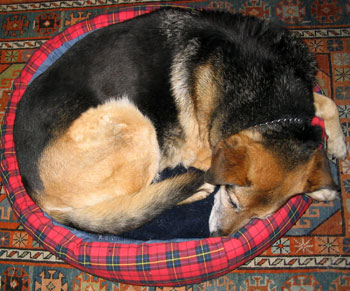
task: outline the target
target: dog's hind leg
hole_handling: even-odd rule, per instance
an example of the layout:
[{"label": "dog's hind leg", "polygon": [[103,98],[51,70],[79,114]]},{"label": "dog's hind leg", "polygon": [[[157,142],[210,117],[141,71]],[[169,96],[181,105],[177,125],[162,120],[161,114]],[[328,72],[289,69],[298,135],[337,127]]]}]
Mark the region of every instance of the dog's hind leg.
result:
[{"label": "dog's hind leg", "polygon": [[53,216],[52,211],[59,209],[63,212],[70,209],[87,207],[105,200],[109,202],[114,196],[131,195],[146,187],[151,183],[158,171],[160,155],[155,129],[150,121],[131,103],[126,99],[121,99],[109,101],[95,108],[91,108],[85,112],[58,138],[50,143],[44,151],[39,162],[39,173],[45,189],[41,192],[40,206]]},{"label": "dog's hind leg", "polygon": [[329,154],[333,155],[337,158],[343,159],[346,157],[347,151],[344,135],[339,121],[339,116],[337,107],[335,103],[329,98],[318,93],[314,93],[314,103],[316,111],[316,115],[324,120],[326,133],[328,137],[327,148]]}]

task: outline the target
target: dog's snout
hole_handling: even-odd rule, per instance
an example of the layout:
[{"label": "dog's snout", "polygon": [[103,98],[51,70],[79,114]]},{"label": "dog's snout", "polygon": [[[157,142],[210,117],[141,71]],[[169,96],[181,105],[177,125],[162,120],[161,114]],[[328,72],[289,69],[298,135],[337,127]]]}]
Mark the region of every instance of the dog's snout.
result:
[{"label": "dog's snout", "polygon": [[219,229],[216,230],[210,233],[210,237],[217,237],[221,236],[221,230]]}]

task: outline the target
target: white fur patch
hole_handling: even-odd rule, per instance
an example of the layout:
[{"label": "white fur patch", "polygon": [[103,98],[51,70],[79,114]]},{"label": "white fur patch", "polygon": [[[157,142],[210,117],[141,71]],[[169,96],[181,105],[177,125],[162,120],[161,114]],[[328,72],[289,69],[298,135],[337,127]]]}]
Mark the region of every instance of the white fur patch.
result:
[{"label": "white fur patch", "polygon": [[311,193],[307,193],[307,195],[311,197],[313,199],[319,201],[332,201],[339,198],[339,194],[337,191],[333,190],[326,189],[322,189]]},{"label": "white fur patch", "polygon": [[347,147],[345,142],[345,138],[343,134],[343,133],[340,134],[332,139],[329,139],[327,143],[327,152],[335,156],[336,158],[341,159],[345,159],[345,158],[347,154]]},{"label": "white fur patch", "polygon": [[215,195],[214,199],[214,203],[209,219],[209,229],[210,233],[214,233],[220,230],[221,223],[221,219],[224,211],[223,210],[226,206],[227,208],[227,203],[225,203],[225,199],[227,199],[227,194],[224,186],[221,186],[217,193]]}]

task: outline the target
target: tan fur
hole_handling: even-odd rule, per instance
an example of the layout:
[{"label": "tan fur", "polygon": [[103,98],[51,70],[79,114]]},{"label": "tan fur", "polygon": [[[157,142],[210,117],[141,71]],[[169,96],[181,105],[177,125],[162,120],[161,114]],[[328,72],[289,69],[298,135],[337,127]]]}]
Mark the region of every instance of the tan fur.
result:
[{"label": "tan fur", "polygon": [[195,110],[187,83],[191,73],[186,68],[185,61],[188,57],[187,54],[191,55],[191,50],[196,51],[196,44],[193,43],[188,45],[185,51],[180,53],[174,58],[171,74],[171,79],[172,89],[179,114],[178,117],[185,136],[185,141],[178,141],[179,146],[172,149],[173,154],[162,160],[161,168],[164,168],[170,165],[174,165],[182,163],[183,165],[188,166],[192,164],[196,159],[197,148],[201,148],[200,144],[197,146],[200,142],[199,135],[199,127],[196,119],[193,118]]},{"label": "tan fur", "polygon": [[[206,64],[198,67],[195,73],[195,85],[193,97],[188,91],[185,95],[180,95],[179,89],[174,89],[175,99],[180,112],[179,116],[180,122],[185,131],[185,142],[182,148],[183,149],[177,153],[183,155],[177,160],[186,166],[191,166],[205,171],[210,167],[211,155],[211,150],[209,142],[208,121],[216,103],[217,88],[214,80],[217,74],[214,74],[210,65]],[[172,78],[175,83],[175,88],[180,87],[183,81],[183,72],[174,70]],[[192,100],[193,101],[189,104],[188,100]]]},{"label": "tan fur", "polygon": [[197,148],[196,160],[191,164],[194,167],[205,170],[209,169],[211,161],[211,156],[212,154],[209,142],[209,121],[217,102],[217,97],[218,91],[217,84],[218,80],[215,80],[219,74],[214,74],[212,67],[208,64],[200,65],[195,72],[196,77],[193,100],[195,108],[194,116],[198,124],[200,144],[193,142],[193,147],[196,146]]},{"label": "tan fur", "polygon": [[[40,175],[45,189],[45,196],[39,203],[48,214],[62,212],[77,205],[82,208],[91,206],[101,202],[111,200],[112,196],[129,195],[138,191],[151,183],[158,171],[160,155],[155,131],[151,122],[140,113],[138,109],[124,98],[120,101],[112,101],[86,111],[81,117],[74,121],[72,125],[65,134],[53,141],[44,151],[39,164]],[[96,215],[103,215],[103,209],[97,209]]]},{"label": "tan fur", "polygon": [[[176,188],[176,185],[185,185],[191,183],[192,177],[192,173],[187,173],[187,174],[164,180],[160,182],[149,185],[148,184],[139,192],[134,193],[131,195],[112,195],[107,199],[94,205],[89,205],[83,208],[79,207],[70,212],[70,218],[74,221],[80,221],[84,217],[84,221],[79,224],[82,226],[88,226],[88,229],[97,232],[110,232],[113,227],[117,227],[116,234],[129,230],[135,226],[129,224],[130,220],[133,224],[138,223],[136,226],[140,226],[147,222],[147,216],[149,216],[150,206],[151,205],[165,204],[167,199],[166,190],[172,187]],[[116,222],[116,217],[126,217],[127,219]],[[131,216],[131,220],[127,218]]]},{"label": "tan fur", "polygon": [[[214,74],[212,67],[208,63],[198,66],[195,72],[195,81],[194,96],[192,96],[193,103],[194,105],[192,115],[190,118],[194,120],[196,125],[189,135],[188,133],[184,147],[184,152],[185,160],[191,160],[190,166],[206,171],[208,170],[211,164],[212,152],[209,141],[209,123],[210,117],[216,105],[218,90],[217,86],[220,81],[216,79],[219,74]],[[181,204],[191,203],[205,198],[213,192],[215,186],[210,184],[206,183],[192,196],[180,203]],[[189,122],[183,119],[183,123]],[[194,155],[194,158],[186,158]]]}]

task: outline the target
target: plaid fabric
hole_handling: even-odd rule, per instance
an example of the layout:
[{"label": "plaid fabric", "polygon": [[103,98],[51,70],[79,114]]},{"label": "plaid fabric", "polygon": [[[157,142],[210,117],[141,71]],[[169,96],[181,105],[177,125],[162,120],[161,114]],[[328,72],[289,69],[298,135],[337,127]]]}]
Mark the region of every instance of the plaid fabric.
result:
[{"label": "plaid fabric", "polygon": [[142,9],[135,7],[117,13],[99,16],[91,20],[82,22],[71,27],[48,41],[35,53],[14,84],[15,88],[9,104],[2,128],[1,147],[1,174],[8,198],[15,213],[27,231],[47,249],[68,263],[86,272],[109,279],[131,284],[144,285],[171,286],[198,283],[224,274],[241,265],[259,254],[290,229],[294,223],[298,220],[311,203],[311,199],[305,196],[300,195],[293,198],[282,208],[272,216],[264,220],[254,220],[231,237],[225,238],[216,237],[201,240],[171,241],[152,243],[148,242],[114,243],[96,241],[90,242],[76,236],[67,228],[54,224],[34,203],[24,189],[19,172],[15,152],[13,138],[13,127],[17,103],[35,74],[45,66],[45,61],[49,58],[57,59],[57,52],[63,45],[72,41],[93,30],[149,12],[156,7]]}]

